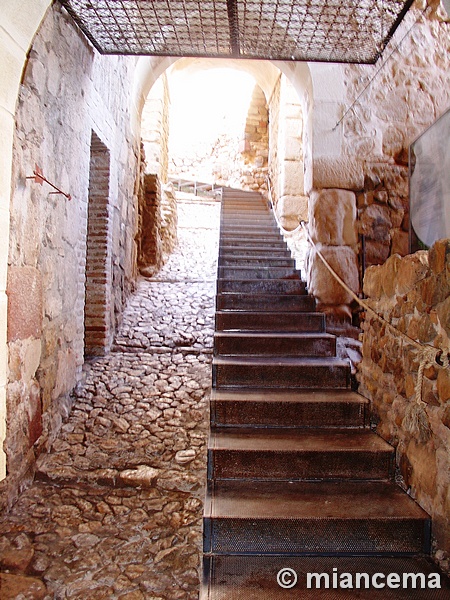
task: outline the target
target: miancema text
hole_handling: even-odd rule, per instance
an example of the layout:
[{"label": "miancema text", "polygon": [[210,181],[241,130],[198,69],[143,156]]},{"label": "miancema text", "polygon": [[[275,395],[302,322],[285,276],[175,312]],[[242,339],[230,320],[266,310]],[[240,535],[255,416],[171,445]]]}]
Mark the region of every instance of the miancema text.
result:
[{"label": "miancema text", "polygon": [[380,589],[385,588],[398,589],[396,588],[410,589],[423,588],[421,589],[441,588],[441,581],[439,573],[430,573],[426,575],[423,573],[388,573],[390,574],[378,573],[371,574],[365,573],[347,573],[349,572],[338,573],[337,568],[333,568],[331,575],[325,572],[319,573],[306,573],[306,583],[308,589],[314,588],[318,589],[323,588],[348,588],[346,589],[375,588]]}]

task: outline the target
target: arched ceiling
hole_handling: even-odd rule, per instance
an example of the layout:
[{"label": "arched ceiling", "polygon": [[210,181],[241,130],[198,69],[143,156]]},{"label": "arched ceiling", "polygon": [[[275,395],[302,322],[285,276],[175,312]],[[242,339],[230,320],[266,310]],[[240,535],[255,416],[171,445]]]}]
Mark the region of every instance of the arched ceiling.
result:
[{"label": "arched ceiling", "polygon": [[255,59],[359,63],[375,63],[390,38],[414,0],[214,0],[160,0],[156,2],[145,0],[59,0],[77,22],[84,33],[101,53],[182,57],[225,57]]}]

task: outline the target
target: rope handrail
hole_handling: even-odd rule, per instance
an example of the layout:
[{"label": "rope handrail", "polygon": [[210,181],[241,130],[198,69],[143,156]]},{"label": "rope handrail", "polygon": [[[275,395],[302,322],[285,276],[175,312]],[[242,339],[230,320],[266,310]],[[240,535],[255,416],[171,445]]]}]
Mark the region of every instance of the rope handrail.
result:
[{"label": "rope handrail", "polygon": [[309,242],[314,248],[324,265],[331,274],[358,304],[396,335],[400,335],[407,343],[415,347],[420,353],[420,361],[415,389],[415,400],[414,405],[406,413],[403,422],[404,427],[412,433],[417,434],[421,439],[426,440],[430,434],[430,427],[428,422],[424,416],[424,408],[427,404],[422,400],[424,371],[429,366],[433,366],[437,364],[440,367],[448,369],[450,365],[450,347],[440,348],[419,342],[398,329],[374,310],[363,300],[359,298],[334,270],[325,258],[312,239],[306,226],[306,221],[301,221],[299,225],[304,231]]}]

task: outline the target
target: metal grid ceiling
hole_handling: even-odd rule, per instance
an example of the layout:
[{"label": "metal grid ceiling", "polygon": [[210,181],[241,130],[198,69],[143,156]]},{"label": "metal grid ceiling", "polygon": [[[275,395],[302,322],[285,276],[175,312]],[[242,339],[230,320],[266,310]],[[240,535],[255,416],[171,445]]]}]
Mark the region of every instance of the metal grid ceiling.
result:
[{"label": "metal grid ceiling", "polygon": [[209,1],[179,0],[59,0],[101,54],[109,54],[208,57],[224,57],[262,59],[366,63],[374,64],[414,0],[227,0]]}]

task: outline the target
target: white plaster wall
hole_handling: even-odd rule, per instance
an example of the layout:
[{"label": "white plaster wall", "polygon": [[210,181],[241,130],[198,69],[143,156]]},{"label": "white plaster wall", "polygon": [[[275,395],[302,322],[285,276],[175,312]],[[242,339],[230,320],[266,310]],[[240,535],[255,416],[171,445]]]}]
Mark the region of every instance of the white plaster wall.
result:
[{"label": "white plaster wall", "polygon": [[5,437],[6,419],[7,346],[6,344],[7,316],[6,281],[9,238],[9,221],[12,163],[12,150],[14,126],[14,118],[20,81],[28,50],[35,34],[51,2],[50,0],[2,0],[0,4],[0,162],[0,180],[2,184],[0,188],[0,480],[6,476],[6,458],[2,448]]}]

